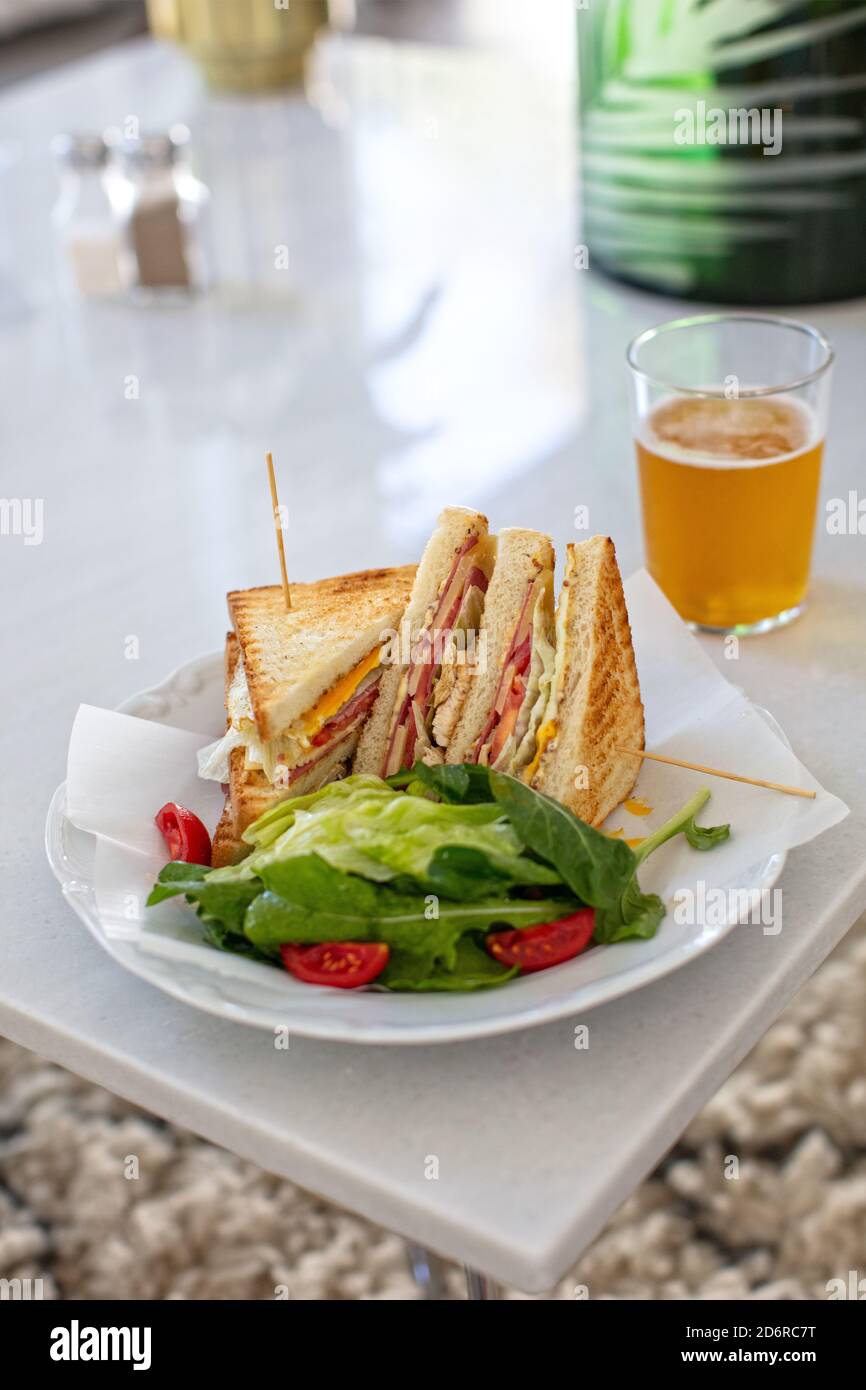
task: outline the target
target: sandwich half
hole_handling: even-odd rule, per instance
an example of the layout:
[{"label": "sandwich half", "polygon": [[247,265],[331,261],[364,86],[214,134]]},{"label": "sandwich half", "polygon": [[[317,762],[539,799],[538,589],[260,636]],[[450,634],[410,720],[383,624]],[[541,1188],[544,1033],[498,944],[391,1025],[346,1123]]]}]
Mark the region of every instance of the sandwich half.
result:
[{"label": "sandwich half", "polygon": [[644,749],[644,716],[626,606],[613,542],[609,538],[598,536],[567,547],[566,571],[556,614],[556,653],[544,716],[538,728],[535,754],[522,776],[531,786],[564,804],[586,823],[596,826],[632,791],[641,762],[620,753],[617,748]]},{"label": "sandwich half", "polygon": [[554,619],[553,588],[555,556],[550,537],[529,529],[507,528],[499,532],[495,570],[486,596],[483,618],[483,660],[460,671],[458,679],[466,688],[466,694],[455,723],[441,730],[447,739],[448,763],[478,763],[518,776],[534,757],[538,730],[543,717],[554,666]]},{"label": "sandwich half", "polygon": [[472,645],[480,626],[485,595],[495,563],[496,547],[485,516],[465,508],[452,507],[444,509],[419,565],[397,643],[382,678],[379,698],[362,732],[353,764],[353,771],[388,776],[421,760],[432,764],[444,762],[446,738],[438,712],[450,701],[449,720],[455,720],[465,692],[458,679],[460,668],[473,658]]},{"label": "sandwich half", "polygon": [[310,792],[346,773],[363,724],[378,699],[383,673],[381,651],[400,621],[416,569],[411,567],[368,571],[307,584],[292,584],[292,609],[287,613],[279,585],[228,594],[228,604],[235,631],[227,640],[226,735],[199,753],[199,775],[229,784],[233,831],[238,838],[249,824],[277,801]]}]

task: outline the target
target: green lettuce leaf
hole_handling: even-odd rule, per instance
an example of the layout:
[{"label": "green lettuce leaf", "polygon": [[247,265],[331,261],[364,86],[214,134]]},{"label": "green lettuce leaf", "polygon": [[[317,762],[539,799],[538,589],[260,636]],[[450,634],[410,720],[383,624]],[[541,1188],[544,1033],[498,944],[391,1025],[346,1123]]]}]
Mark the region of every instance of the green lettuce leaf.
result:
[{"label": "green lettuce leaf", "polygon": [[271,811],[251,828],[250,836],[258,846],[241,865],[215,870],[211,880],[225,884],[261,877],[270,865],[314,854],[342,872],[380,883],[408,876],[421,888],[452,897],[479,896],[478,880],[491,885],[498,879],[499,890],[514,886],[557,886],[562,882],[556,869],[525,855],[522,841],[497,803],[453,804],[404,795],[377,778],[349,778],[303,799],[305,807],[292,802],[279,818]]},{"label": "green lettuce leaf", "polygon": [[395,951],[417,958],[429,974],[435,963],[452,970],[458,941],[469,932],[483,935],[496,926],[531,926],[563,916],[574,910],[573,902],[543,898],[511,899],[503,896],[457,903],[428,894],[397,893],[393,888],[342,873],[315,855],[272,864],[261,871],[265,891],[254,899],[245,916],[244,929],[247,939],[259,950],[275,956],[282,944],[327,941],[384,941]]},{"label": "green lettuce leaf", "polygon": [[281,944],[347,940],[387,942],[391,955],[381,981],[390,988],[412,990],[467,990],[501,983],[512,975],[483,950],[483,936],[493,928],[531,926],[565,917],[586,904],[596,910],[595,940],[606,943],[653,936],[666,911],[659,896],[642,892],[635,872],[649,853],[680,832],[695,849],[707,850],[729,838],[729,826],[699,827],[695,817],[710,795],[704,789],[634,852],[621,840],[612,839],[580,821],[564,807],[512,777],[472,765],[428,767],[419,765],[386,781],[373,776],[353,776],[272,808],[244,833],[252,853],[240,864],[215,870],[178,862],[166,865],[148,899],[148,906],[182,894],[198,910],[207,939],[218,947],[268,959],[278,958]]},{"label": "green lettuce leaf", "polygon": [[314,792],[279,802],[264,813],[242,834],[244,842],[256,848],[264,848],[273,843],[287,829],[293,825],[298,812],[311,810],[322,805],[331,806],[337,802],[355,798],[359,792],[387,797],[388,793],[386,782],[373,775],[356,774],[339,781],[330,783]]}]

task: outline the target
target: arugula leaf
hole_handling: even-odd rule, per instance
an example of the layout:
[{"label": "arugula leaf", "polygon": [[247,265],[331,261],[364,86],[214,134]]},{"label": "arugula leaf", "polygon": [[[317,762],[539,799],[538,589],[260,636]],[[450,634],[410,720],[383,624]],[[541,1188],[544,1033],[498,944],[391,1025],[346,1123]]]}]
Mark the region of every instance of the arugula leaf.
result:
[{"label": "arugula leaf", "polygon": [[624,841],[610,838],[581,821],[563,805],[537,792],[516,778],[495,771],[490,773],[491,790],[523,844],[555,867],[563,881],[583,904],[602,909],[616,905],[634,873],[637,862],[634,853]]},{"label": "arugula leaf", "polygon": [[709,788],[702,788],[694,797],[638,847],[635,857],[638,866],[658,847],[680,833],[684,834],[691,847],[703,851],[711,849],[730,838],[730,824],[713,827],[699,827],[696,823],[696,816],[710,798]]}]

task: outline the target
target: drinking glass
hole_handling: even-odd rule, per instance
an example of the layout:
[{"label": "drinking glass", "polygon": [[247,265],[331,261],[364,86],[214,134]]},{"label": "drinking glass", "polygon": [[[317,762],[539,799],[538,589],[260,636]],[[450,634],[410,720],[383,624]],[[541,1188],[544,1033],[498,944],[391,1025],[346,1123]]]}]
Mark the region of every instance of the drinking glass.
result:
[{"label": "drinking glass", "polygon": [[628,347],[633,418],[648,569],[684,619],[701,630],[741,634],[763,632],[789,622],[802,611],[807,592],[828,407],[833,350],[818,330],[795,320],[755,314],[714,313],[678,319],[640,333]]}]

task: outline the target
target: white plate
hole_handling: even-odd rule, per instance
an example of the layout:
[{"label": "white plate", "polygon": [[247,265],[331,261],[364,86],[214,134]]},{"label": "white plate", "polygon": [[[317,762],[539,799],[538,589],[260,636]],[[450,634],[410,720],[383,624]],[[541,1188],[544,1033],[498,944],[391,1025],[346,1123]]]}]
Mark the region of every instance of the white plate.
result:
[{"label": "white plate", "polygon": [[[639,988],[684,965],[721,940],[738,922],[734,913],[721,925],[678,925],[670,909],[654,939],[596,948],[557,968],[516,979],[501,988],[467,994],[403,994],[318,988],[305,985],[275,967],[222,953],[197,940],[196,917],[184,907],[181,935],[168,941],[155,932],[130,940],[119,939],[115,929],[109,933],[97,907],[94,866],[97,838],[72,826],[65,814],[65,785],[60,786],[50,804],[46,828],[46,855],[69,903],[104,949],[122,966],[174,997],[210,1013],[268,1031],[283,1026],[298,1035],[356,1043],[426,1044],[455,1041],[519,1030],[580,1013]],[[219,652],[186,663],[158,687],[135,696],[120,706],[121,712],[198,732],[219,731],[223,720],[223,654]],[[786,855],[774,852],[737,881],[712,885],[731,891],[756,893],[773,888],[782,870]],[[695,854],[695,874],[707,882],[711,857]],[[642,886],[652,890],[652,860],[641,871]],[[768,722],[784,737],[765,711]]]}]

